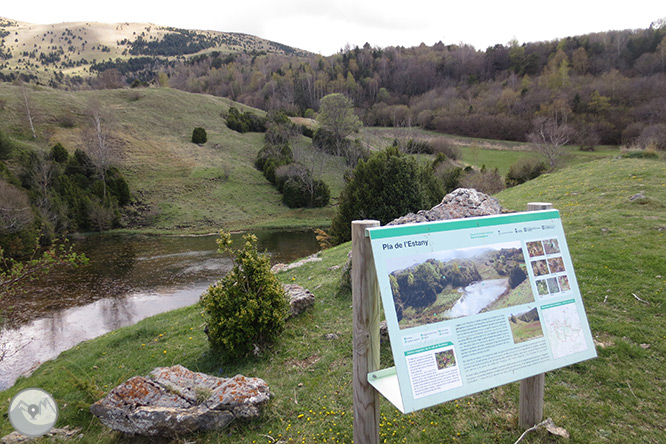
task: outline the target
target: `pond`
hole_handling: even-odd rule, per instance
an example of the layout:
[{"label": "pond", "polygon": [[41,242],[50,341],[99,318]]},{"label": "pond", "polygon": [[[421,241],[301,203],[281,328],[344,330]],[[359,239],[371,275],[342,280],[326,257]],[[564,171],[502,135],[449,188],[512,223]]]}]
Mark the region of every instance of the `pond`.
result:
[{"label": "pond", "polygon": [[[0,337],[0,347],[4,345],[9,354],[0,364],[0,391],[10,387],[17,377],[79,343],[156,314],[196,303],[203,291],[231,268],[231,260],[217,252],[216,236],[186,237],[100,234],[87,236],[75,240],[75,250],[85,253],[91,263],[76,270],[64,270],[53,272],[38,284],[31,287],[27,296],[12,302],[12,315],[15,325]],[[270,255],[272,263],[287,263],[314,253],[320,249],[312,231],[257,231],[258,247]],[[242,235],[233,234],[235,248],[241,247]]]}]

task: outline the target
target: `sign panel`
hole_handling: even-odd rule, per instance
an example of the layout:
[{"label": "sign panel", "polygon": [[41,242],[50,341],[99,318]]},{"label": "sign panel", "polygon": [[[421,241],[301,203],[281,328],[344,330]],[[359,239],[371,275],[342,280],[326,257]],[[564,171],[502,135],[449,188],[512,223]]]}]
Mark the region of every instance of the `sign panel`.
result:
[{"label": "sign panel", "polygon": [[[374,228],[368,229],[395,363],[395,372],[385,370],[369,375],[368,380],[404,413],[434,405],[595,357],[596,353],[558,211],[543,211]],[[399,387],[400,399],[396,400],[396,383]]]}]

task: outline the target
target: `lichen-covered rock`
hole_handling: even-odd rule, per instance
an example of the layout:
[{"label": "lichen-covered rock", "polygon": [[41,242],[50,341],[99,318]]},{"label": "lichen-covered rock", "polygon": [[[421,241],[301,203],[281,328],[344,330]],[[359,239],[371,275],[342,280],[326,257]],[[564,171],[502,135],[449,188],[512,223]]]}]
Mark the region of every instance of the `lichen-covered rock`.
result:
[{"label": "lichen-covered rock", "polygon": [[315,295],[308,290],[296,284],[285,284],[283,286],[289,298],[290,310],[289,316],[296,316],[303,312],[306,309],[314,305],[315,301]]},{"label": "lichen-covered rock", "polygon": [[434,221],[501,214],[503,209],[498,200],[490,196],[472,189],[466,188],[459,188],[445,196],[441,203],[429,210],[422,210],[415,214],[411,213],[394,220],[386,225],[397,225],[411,223],[418,223]]},{"label": "lichen-covered rock", "polygon": [[271,394],[266,383],[261,378],[250,378],[240,375],[230,378],[219,378],[192,371],[180,365],[170,367],[155,368],[148,377],[134,377],[110,391],[108,395],[90,407],[91,412],[100,419],[102,423],[114,430],[132,434],[151,436],[175,436],[198,431],[220,430],[236,418],[253,418],[259,415],[261,406],[269,400]]}]

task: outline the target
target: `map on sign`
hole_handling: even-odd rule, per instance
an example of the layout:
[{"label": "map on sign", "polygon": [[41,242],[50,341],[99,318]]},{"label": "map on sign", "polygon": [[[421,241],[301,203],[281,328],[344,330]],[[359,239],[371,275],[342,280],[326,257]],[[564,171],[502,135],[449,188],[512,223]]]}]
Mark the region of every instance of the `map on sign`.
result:
[{"label": "map on sign", "polygon": [[595,357],[596,353],[558,211],[542,211],[427,223],[370,228],[369,232],[377,276],[396,367],[371,373],[367,380],[404,413],[420,409]]},{"label": "map on sign", "polygon": [[542,307],[543,313],[544,321],[551,350],[554,358],[559,358],[579,352],[584,351],[586,347],[584,329],[574,302],[574,300],[566,301],[564,305],[546,306]]}]

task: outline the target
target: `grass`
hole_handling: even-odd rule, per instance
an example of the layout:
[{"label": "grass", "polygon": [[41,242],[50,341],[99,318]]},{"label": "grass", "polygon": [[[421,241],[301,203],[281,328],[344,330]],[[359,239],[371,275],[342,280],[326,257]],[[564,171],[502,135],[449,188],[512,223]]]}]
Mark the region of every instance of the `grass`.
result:
[{"label": "grass", "polygon": [[[664,236],[666,232],[666,179],[663,161],[633,159],[599,160],[576,165],[498,194],[504,206],[521,212],[529,201],[551,201],[560,211],[599,358],[546,373],[544,414],[571,433],[570,443],[662,443],[666,410],[664,387],[666,338],[663,327],[666,286]],[[236,422],[223,432],[184,437],[174,442],[225,443],[350,443],[352,438],[352,340],[350,296],[335,296],[341,271],[335,267],[343,264],[351,245],[345,244],[323,252],[321,260],[279,275],[281,281],[298,283],[315,292],[316,306],[290,322],[275,346],[259,357],[226,364],[208,349],[199,307],[193,306],[160,315],[81,344],[44,364],[31,375],[0,395],[0,410],[7,412],[9,399],[22,388],[39,387],[53,393],[60,407],[59,425],[81,426],[85,442],[112,443],[153,442],[147,439],[130,439],[105,429],[89,412],[87,407],[125,379],[135,375],[145,375],[156,366],[179,364],[214,375],[233,376],[238,373],[265,378],[275,396],[260,419],[247,423]],[[514,383],[403,416],[385,400],[381,400],[380,441],[388,443],[514,443],[522,432],[518,425],[518,383]],[[542,430],[527,436],[522,443],[540,444],[564,442]],[[390,347],[384,343],[380,349],[382,367],[392,366]],[[9,433],[12,428],[6,420],[0,422],[0,436]],[[337,339],[325,339],[327,333],[336,333]],[[631,201],[638,192],[646,197]]]},{"label": "grass", "polygon": [[[231,104],[243,110],[250,109],[226,99],[163,88],[158,88],[68,92],[41,87],[26,87],[39,138],[35,141],[31,139],[20,87],[0,83],[0,94],[4,109],[0,110],[0,129],[18,139],[24,145],[39,150],[46,150],[59,141],[71,152],[83,147],[82,132],[88,122],[88,104],[95,102],[104,104],[105,122],[112,134],[112,140],[117,149],[116,163],[127,179],[135,199],[150,206],[150,230],[160,232],[215,232],[221,228],[232,230],[259,228],[289,228],[328,226],[333,213],[333,207],[343,187],[344,159],[324,154],[323,179],[331,189],[332,203],[324,209],[290,209],[281,203],[282,196],[253,165],[256,155],[263,145],[263,134],[255,133],[240,134],[227,128],[223,117]],[[209,141],[202,146],[191,143],[192,130],[198,126],[205,127]],[[311,145],[303,140],[300,151],[307,157],[312,151]],[[65,116],[72,124],[62,125]]]},{"label": "grass", "polygon": [[[465,165],[469,165],[480,169],[484,164],[489,171],[497,168],[502,176],[506,176],[511,165],[524,157],[533,157],[545,160],[541,155],[531,151],[529,144],[518,142],[492,140],[442,134],[417,128],[373,128],[363,128],[359,136],[360,140],[373,149],[381,149],[391,145],[396,140],[428,140],[443,138],[460,149],[461,155],[460,161]],[[614,146],[601,146],[595,147],[595,151],[581,151],[578,146],[566,146],[561,160],[563,167],[619,155],[619,149]]]}]

